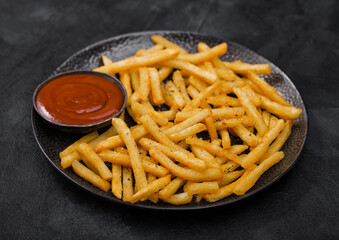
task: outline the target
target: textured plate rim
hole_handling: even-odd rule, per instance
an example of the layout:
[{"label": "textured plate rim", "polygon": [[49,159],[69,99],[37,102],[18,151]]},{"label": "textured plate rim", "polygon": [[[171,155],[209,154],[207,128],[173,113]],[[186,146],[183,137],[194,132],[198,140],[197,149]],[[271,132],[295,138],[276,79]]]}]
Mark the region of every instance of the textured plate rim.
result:
[{"label": "textured plate rim", "polygon": [[161,35],[168,34],[185,34],[196,35],[204,37],[218,39],[239,47],[240,48],[245,49],[253,54],[258,55],[266,61],[273,64],[283,77],[284,81],[288,81],[289,83],[300,96],[301,103],[304,108],[305,120],[305,135],[291,165],[286,170],[282,172],[276,177],[269,182],[249,193],[227,202],[219,201],[212,203],[206,203],[206,205],[196,206],[189,206],[185,205],[179,206],[171,206],[167,207],[154,205],[150,205],[134,204],[120,200],[121,199],[111,198],[97,193],[78,182],[57,166],[44,150],[38,139],[35,128],[35,123],[33,115],[35,110],[32,106],[31,117],[32,130],[39,147],[49,161],[60,173],[77,186],[96,196],[108,201],[124,205],[143,209],[162,210],[198,210],[211,208],[228,205],[253,196],[253,195],[266,189],[281,178],[294,167],[297,161],[298,161],[303,150],[308,133],[308,117],[306,108],[302,96],[292,81],[282,70],[271,61],[261,55],[242,45],[231,41],[227,41],[221,38],[203,34],[196,32],[184,31],[158,30],[156,31],[141,31],[128,33],[119,35],[96,42],[83,48],[67,58],[49,75],[49,77],[53,76],[61,68],[62,64],[66,62],[70,59],[92,48],[96,47],[123,37],[130,37],[142,35],[151,35],[157,34]]}]

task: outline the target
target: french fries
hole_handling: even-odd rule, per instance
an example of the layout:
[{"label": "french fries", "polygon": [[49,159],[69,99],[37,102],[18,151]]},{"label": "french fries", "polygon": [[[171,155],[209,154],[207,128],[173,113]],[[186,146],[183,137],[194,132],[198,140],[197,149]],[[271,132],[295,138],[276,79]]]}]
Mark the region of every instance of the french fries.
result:
[{"label": "french fries", "polygon": [[[270,74],[271,70],[269,64],[250,64],[239,61],[223,62],[218,58],[227,52],[227,43],[222,43],[211,48],[205,43],[198,43],[198,53],[189,53],[180,46],[159,35],[150,37],[155,45],[147,49],[140,49],[134,56],[113,62],[107,56],[101,56],[104,65],[93,70],[118,75],[127,92],[127,102],[126,111],[136,122],[136,126],[129,126],[120,118],[112,118],[112,127],[100,135],[96,131],[81,138],[59,154],[62,168],[72,167],[75,173],[103,191],[111,191],[116,198],[132,203],[140,201],[151,201],[155,204],[160,201],[175,205],[189,204],[194,198],[196,202],[215,202],[234,194],[241,196],[254,186],[262,174],[284,158],[284,153],[280,150],[291,134],[294,121],[303,111],[291,105],[271,86],[257,74]],[[164,105],[168,107],[165,111],[159,111]],[[235,145],[234,138],[238,141]]]}]

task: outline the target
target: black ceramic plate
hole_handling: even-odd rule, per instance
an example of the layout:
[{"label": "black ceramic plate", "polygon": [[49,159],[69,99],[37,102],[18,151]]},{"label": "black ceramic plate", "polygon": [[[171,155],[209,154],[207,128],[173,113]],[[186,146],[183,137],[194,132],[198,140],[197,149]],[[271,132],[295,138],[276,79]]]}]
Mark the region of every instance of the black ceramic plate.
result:
[{"label": "black ceramic plate", "polygon": [[[220,57],[223,60],[232,61],[240,59],[245,62],[252,63],[269,63],[273,73],[263,77],[272,85],[276,88],[279,93],[290,103],[295,106],[302,109],[302,113],[296,121],[290,137],[284,145],[285,158],[266,172],[258,181],[253,188],[241,197],[233,195],[214,203],[207,203],[203,201],[199,203],[193,202],[189,204],[181,206],[173,206],[161,201],[155,205],[149,201],[141,202],[134,204],[127,203],[115,198],[111,192],[104,192],[74,174],[71,168],[65,170],[61,169],[60,160],[57,154],[81,136],[82,135],[71,134],[65,133],[51,127],[43,121],[41,117],[32,109],[32,123],[33,129],[37,142],[49,161],[67,178],[74,183],[84,189],[96,195],[115,202],[145,208],[174,210],[196,209],[214,207],[231,203],[243,199],[252,195],[267,187],[286,173],[295,163],[303,147],[307,131],[307,115],[303,101],[298,91],[289,78],[277,67],[269,61],[248,49],[238,44],[227,41],[228,45],[228,50],[225,56]],[[155,32],[141,32],[128,34],[115,37],[96,43],[81,50],[69,58],[54,71],[51,76],[60,73],[71,70],[79,69],[90,70],[101,65],[101,55],[103,54],[111,58],[115,61],[134,55],[138,49],[147,48],[153,45],[150,36],[156,34],[162,35],[190,52],[197,52],[196,45],[201,41],[206,42],[210,47],[226,41],[214,37],[206,36],[194,33],[171,31],[157,31]]]}]

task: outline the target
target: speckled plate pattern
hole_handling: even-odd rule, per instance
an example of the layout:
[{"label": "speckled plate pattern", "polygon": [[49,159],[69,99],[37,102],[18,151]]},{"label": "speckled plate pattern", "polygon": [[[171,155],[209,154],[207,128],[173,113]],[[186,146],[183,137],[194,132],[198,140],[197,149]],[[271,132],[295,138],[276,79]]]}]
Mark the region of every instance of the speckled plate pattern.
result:
[{"label": "speckled plate pattern", "polygon": [[219,206],[232,203],[248,197],[264,189],[284,175],[296,162],[304,145],[307,133],[307,126],[308,124],[306,110],[302,99],[298,91],[290,79],[277,67],[271,62],[250,50],[238,44],[225,40],[203,35],[196,33],[172,31],[156,31],[154,32],[140,32],[122,35],[98,42],[81,50],[70,57],[57,68],[50,76],[67,71],[81,69],[86,70],[90,70],[101,65],[101,55],[103,54],[115,61],[134,55],[138,49],[151,47],[153,43],[150,39],[151,35],[158,34],[163,36],[181,46],[190,52],[196,52],[197,44],[201,41],[206,42],[210,47],[226,41],[228,45],[227,53],[220,59],[229,61],[240,60],[253,64],[258,63],[266,63],[270,64],[272,70],[272,74],[263,76],[266,81],[275,87],[280,94],[291,104],[303,110],[303,112],[295,122],[291,135],[282,149],[285,153],[284,159],[263,174],[252,189],[251,189],[243,196],[232,195],[215,203],[207,203],[203,201],[199,203],[193,202],[189,204],[180,206],[174,206],[160,201],[156,205],[149,201],[141,202],[134,204],[127,203],[115,198],[111,192],[105,192],[95,187],[76,175],[71,168],[63,170],[60,164],[59,153],[83,135],[65,133],[58,130],[45,123],[39,115],[32,109],[32,126],[37,141],[41,149],[53,166],[72,182],[91,193],[117,203],[125,204],[137,207],[168,210],[178,210],[199,209]]}]

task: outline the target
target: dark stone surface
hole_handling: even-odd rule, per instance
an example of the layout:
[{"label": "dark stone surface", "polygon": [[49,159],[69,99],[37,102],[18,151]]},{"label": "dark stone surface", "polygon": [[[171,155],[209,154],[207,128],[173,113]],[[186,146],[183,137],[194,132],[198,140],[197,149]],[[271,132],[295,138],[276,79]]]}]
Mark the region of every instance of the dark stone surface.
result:
[{"label": "dark stone surface", "polygon": [[[339,26],[338,15],[339,5],[336,0],[322,1],[165,1],[2,1],[0,3],[0,110],[1,142],[0,161],[0,239],[65,239],[72,238],[97,239],[105,237],[117,239],[208,239],[337,239],[339,235],[338,187],[339,127],[338,69],[339,63]],[[268,189],[249,199],[227,207],[191,212],[161,212],[140,210],[110,203],[95,197],[73,185],[50,165],[36,143],[31,128],[30,114],[32,106],[31,99],[35,87],[53,71],[64,60],[78,50],[97,41],[128,32],[165,29],[195,31],[237,42],[255,51],[279,66],[292,80],[302,95],[308,111],[309,121],[309,133],[301,159],[289,173]]]}]

